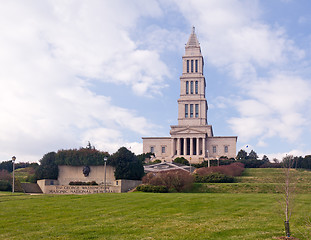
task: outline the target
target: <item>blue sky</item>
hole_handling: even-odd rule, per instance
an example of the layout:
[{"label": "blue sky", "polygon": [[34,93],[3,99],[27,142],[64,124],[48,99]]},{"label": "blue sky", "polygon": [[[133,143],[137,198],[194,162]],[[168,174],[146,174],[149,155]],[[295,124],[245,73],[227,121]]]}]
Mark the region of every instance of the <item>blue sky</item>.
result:
[{"label": "blue sky", "polygon": [[123,145],[140,154],[142,150],[142,136],[169,136],[170,125],[177,125],[177,102],[180,87],[179,78],[182,71],[181,60],[192,26],[196,26],[196,31],[205,61],[206,95],[209,104],[208,123],[213,125],[214,136],[238,136],[237,151],[247,145],[261,155],[280,158],[286,154],[300,155],[311,154],[311,83],[310,78],[311,68],[311,4],[307,1],[276,0],[272,1],[204,0],[112,1],[13,1],[2,2],[0,12],[0,84],[0,161],[8,160],[15,154],[18,161],[37,161],[47,152],[86,146],[89,140],[98,149],[113,153]]}]

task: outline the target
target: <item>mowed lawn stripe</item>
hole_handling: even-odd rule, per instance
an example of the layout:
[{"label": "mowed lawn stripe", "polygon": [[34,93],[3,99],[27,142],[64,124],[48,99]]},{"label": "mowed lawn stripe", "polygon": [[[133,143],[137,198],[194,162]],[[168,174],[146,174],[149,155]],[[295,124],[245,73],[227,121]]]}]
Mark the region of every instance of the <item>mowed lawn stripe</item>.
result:
[{"label": "mowed lawn stripe", "polygon": [[[283,219],[278,200],[282,197],[278,194],[235,194],[181,193],[162,194],[146,193],[127,193],[122,194],[70,195],[43,195],[33,196],[20,194],[16,195],[0,195],[1,218],[0,227],[0,239],[253,239],[270,239],[274,236],[283,236]],[[308,228],[303,223],[306,218],[306,213],[311,212],[311,207],[309,203],[311,199],[311,195],[305,194],[296,195],[296,206],[291,223],[291,227],[295,236],[304,239],[302,234],[308,234]]]}]

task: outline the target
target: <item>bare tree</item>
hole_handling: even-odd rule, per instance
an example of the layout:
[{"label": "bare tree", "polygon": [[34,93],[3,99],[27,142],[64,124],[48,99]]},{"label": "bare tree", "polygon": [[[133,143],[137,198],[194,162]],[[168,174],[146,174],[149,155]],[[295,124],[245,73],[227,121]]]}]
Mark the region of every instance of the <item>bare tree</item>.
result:
[{"label": "bare tree", "polygon": [[284,157],[282,162],[283,170],[283,182],[282,186],[283,198],[282,204],[285,215],[285,222],[284,220],[285,227],[286,237],[290,237],[291,233],[290,232],[290,224],[289,224],[292,212],[294,195],[296,183],[295,178],[295,161],[293,156],[291,155],[287,155],[289,156]]}]

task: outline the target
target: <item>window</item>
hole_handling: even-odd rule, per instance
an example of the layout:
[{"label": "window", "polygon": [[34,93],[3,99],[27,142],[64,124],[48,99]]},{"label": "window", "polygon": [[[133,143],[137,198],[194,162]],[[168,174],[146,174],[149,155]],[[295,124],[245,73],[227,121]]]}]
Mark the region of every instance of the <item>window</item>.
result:
[{"label": "window", "polygon": [[191,81],[190,86],[190,93],[193,94],[193,81]]},{"label": "window", "polygon": [[185,104],[185,118],[188,118],[188,104]]},{"label": "window", "polygon": [[150,152],[153,153],[154,153],[154,147],[152,145],[150,148]]},{"label": "window", "polygon": [[224,146],[224,152],[227,153],[228,153],[228,146]]},{"label": "window", "polygon": [[189,73],[189,60],[187,60],[187,73]]},{"label": "window", "polygon": [[193,116],[193,104],[190,104],[190,118],[194,117]]},{"label": "window", "polygon": [[193,74],[193,60],[191,60],[191,71]]},{"label": "window", "polygon": [[195,60],[195,72],[198,72],[198,60]]},{"label": "window", "polygon": [[189,94],[189,81],[186,81],[186,94]]},{"label": "window", "polygon": [[213,146],[213,153],[216,153],[217,151],[217,150],[216,146]]},{"label": "window", "polygon": [[196,88],[195,86],[196,90],[195,88],[196,94],[198,94],[198,81],[196,81]]},{"label": "window", "polygon": [[162,153],[165,153],[165,146],[162,146]]},{"label": "window", "polygon": [[199,114],[199,104],[195,104],[195,118],[198,118]]}]

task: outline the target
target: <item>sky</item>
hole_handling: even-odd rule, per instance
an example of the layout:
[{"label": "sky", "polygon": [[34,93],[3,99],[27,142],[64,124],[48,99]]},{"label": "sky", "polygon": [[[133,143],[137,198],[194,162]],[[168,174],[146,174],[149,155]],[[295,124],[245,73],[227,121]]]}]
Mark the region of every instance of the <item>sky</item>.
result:
[{"label": "sky", "polygon": [[275,157],[280,158],[286,154],[301,155],[311,154],[311,7],[309,0],[264,0],[260,1],[236,0],[118,0],[111,1],[93,0],[88,1],[78,0],[12,0],[1,2],[0,13],[0,161],[8,161],[14,154],[19,162],[36,162],[46,153],[63,149],[86,147],[89,140],[97,149],[113,153],[123,146],[138,154],[142,152],[142,136],[169,136],[170,125],[177,125],[177,101],[179,94],[184,48],[194,25],[205,63],[204,72],[206,80],[206,96],[208,103],[208,123],[212,125],[215,136],[238,136],[237,149],[253,150],[261,156],[265,154],[271,159]]}]

